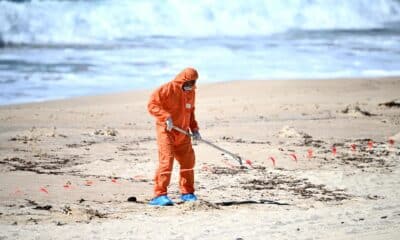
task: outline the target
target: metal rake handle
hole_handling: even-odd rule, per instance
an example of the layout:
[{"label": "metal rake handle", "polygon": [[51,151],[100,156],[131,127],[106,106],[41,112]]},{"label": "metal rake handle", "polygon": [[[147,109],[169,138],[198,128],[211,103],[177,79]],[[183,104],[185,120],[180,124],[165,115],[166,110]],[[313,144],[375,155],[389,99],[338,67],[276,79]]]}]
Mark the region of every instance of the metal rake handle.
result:
[{"label": "metal rake handle", "polygon": [[[202,138],[198,140],[202,142],[203,142],[212,147],[225,153],[229,155],[233,158],[238,161],[240,165],[242,165],[242,161],[241,157],[227,150],[220,147],[209,141]],[[188,136],[193,137],[193,134],[180,128],[176,126],[173,126],[173,129],[179,132]]]}]

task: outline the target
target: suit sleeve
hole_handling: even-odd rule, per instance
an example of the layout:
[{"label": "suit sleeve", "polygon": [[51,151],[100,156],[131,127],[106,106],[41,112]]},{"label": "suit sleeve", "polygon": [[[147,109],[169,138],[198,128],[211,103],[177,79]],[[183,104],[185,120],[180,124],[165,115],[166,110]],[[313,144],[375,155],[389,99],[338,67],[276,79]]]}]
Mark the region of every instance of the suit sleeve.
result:
[{"label": "suit sleeve", "polygon": [[190,128],[191,132],[194,132],[199,130],[198,124],[195,118],[195,109],[193,106],[193,111],[191,112],[190,123]]},{"label": "suit sleeve", "polygon": [[165,122],[170,116],[170,115],[164,108],[163,110],[162,100],[168,96],[164,93],[164,88],[160,88],[153,92],[148,103],[148,109],[149,113],[155,117],[159,122]]},{"label": "suit sleeve", "polygon": [[199,130],[198,124],[196,120],[195,113],[195,102],[196,96],[194,92],[194,97],[193,106],[190,118],[190,125],[189,125],[191,132],[194,132]]}]

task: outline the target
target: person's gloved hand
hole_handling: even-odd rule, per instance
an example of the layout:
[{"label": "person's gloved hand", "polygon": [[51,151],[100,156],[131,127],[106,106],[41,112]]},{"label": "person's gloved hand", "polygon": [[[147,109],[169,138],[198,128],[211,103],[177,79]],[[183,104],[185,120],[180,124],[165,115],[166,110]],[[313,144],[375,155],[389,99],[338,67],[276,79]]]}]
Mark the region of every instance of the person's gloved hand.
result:
[{"label": "person's gloved hand", "polygon": [[170,116],[166,121],[166,129],[167,131],[171,131],[174,125],[173,124],[172,118]]},{"label": "person's gloved hand", "polygon": [[201,139],[201,135],[200,135],[199,131],[194,131],[192,134],[193,140],[200,140]]}]

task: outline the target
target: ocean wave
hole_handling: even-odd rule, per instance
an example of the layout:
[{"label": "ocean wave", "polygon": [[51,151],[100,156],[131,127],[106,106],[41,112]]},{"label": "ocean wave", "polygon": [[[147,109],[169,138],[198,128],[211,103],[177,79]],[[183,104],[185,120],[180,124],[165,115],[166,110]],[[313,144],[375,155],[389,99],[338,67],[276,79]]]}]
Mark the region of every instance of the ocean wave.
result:
[{"label": "ocean wave", "polygon": [[92,44],[116,41],[148,36],[204,37],[215,36],[233,36],[268,35],[295,30],[335,30],[384,28],[387,22],[400,21],[400,2],[396,0],[349,0],[272,0],[268,1],[256,0],[249,1],[207,0],[202,1],[190,0],[183,1],[171,0],[160,0],[148,1],[144,0],[130,1],[126,0],[116,1],[107,0],[99,1],[65,1],[34,0],[30,1],[0,1],[0,44]]}]

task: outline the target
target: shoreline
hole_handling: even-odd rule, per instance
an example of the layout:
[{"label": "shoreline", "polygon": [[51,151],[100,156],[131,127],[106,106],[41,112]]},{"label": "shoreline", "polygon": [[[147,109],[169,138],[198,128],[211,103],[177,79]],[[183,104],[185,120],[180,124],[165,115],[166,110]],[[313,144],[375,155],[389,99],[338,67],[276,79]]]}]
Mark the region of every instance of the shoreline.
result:
[{"label": "shoreline", "polygon": [[[377,76],[369,76],[365,77],[348,77],[326,78],[290,78],[270,79],[256,80],[252,79],[248,80],[242,80],[238,79],[222,81],[202,83],[200,79],[200,86],[204,86],[206,87],[209,85],[224,83],[240,82],[244,81],[253,82],[261,82],[265,81],[270,82],[278,82],[282,81],[287,82],[298,82],[321,81],[328,81],[326,82],[335,81],[354,81],[377,80],[383,80],[400,79],[400,76],[385,76],[381,77]],[[114,95],[131,93],[142,92],[147,92],[152,91],[153,88],[144,88],[142,89],[134,89],[122,91],[111,92],[107,93],[84,95],[74,96],[57,99],[52,99],[35,101],[27,102],[16,103],[4,104],[0,104],[0,108],[10,106],[17,106],[33,104],[39,104],[48,102],[59,101],[66,101],[76,99],[91,97],[97,97]],[[168,80],[164,81],[167,82]]]}]

